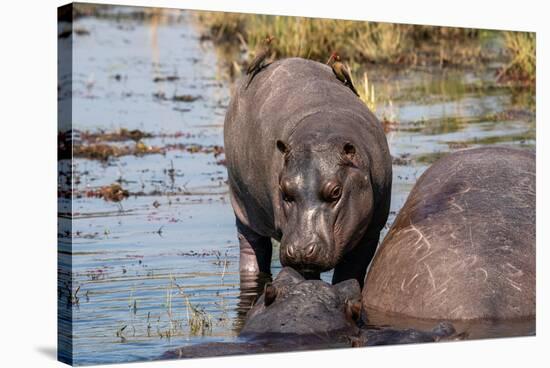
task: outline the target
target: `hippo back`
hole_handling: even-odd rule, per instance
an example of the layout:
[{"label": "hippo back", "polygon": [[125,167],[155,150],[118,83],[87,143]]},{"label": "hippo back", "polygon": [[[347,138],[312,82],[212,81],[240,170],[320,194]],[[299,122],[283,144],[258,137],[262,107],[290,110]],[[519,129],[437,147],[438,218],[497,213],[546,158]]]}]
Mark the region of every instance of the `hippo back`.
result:
[{"label": "hippo back", "polygon": [[533,317],[535,312],[535,154],[530,151],[500,147],[473,149],[450,154],[432,165],[419,179],[374,258],[366,280],[366,286],[363,292],[364,307],[420,318],[439,319],[509,319]]},{"label": "hippo back", "polygon": [[264,236],[279,237],[275,230],[277,208],[273,208],[273,193],[277,193],[279,172],[283,166],[283,157],[276,149],[276,140],[292,141],[292,136],[298,131],[322,131],[325,135],[335,134],[347,136],[360,143],[357,147],[359,154],[368,159],[373,180],[372,187],[377,198],[383,198],[391,188],[391,165],[388,147],[381,124],[360,99],[355,96],[352,91],[337,79],[329,66],[314,61],[298,58],[290,58],[274,62],[260,71],[248,86],[248,78],[244,78],[238,83],[226,115],[224,126],[224,138],[229,184],[236,215],[245,224]]}]

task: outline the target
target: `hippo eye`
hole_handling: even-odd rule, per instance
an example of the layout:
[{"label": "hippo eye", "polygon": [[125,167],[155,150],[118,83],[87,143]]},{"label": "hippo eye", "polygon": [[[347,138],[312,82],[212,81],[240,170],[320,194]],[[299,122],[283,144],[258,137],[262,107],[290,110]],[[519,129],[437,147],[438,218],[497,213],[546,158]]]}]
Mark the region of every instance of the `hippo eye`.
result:
[{"label": "hippo eye", "polygon": [[282,182],[280,185],[280,189],[283,201],[287,202],[291,202],[294,200],[292,196],[290,195],[286,189],[285,185]]},{"label": "hippo eye", "polygon": [[282,192],[282,195],[283,201],[288,202],[292,202],[293,200],[293,198],[285,193],[286,192]]},{"label": "hippo eye", "polygon": [[332,189],[330,193],[330,197],[334,199],[338,199],[341,196],[342,190],[341,186],[337,185]]},{"label": "hippo eye", "polygon": [[336,201],[341,197],[342,193],[342,189],[341,185],[332,183],[328,183],[325,187],[322,194],[324,199],[327,201],[331,202]]}]

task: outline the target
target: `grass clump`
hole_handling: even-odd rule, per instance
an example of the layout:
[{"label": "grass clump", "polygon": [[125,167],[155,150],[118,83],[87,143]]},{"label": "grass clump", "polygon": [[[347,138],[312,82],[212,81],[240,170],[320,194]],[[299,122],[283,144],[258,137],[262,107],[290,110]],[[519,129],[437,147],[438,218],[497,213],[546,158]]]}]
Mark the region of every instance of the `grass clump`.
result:
[{"label": "grass clump", "polygon": [[360,95],[360,98],[365,104],[372,112],[376,112],[377,106],[377,102],[374,88],[374,84],[369,83],[367,72],[364,72],[362,78],[358,80],[354,79],[356,82],[358,91]]},{"label": "grass clump", "polygon": [[297,17],[209,12],[201,12],[198,17],[199,21],[206,27],[208,35],[218,44],[237,42],[244,46],[246,50],[253,51],[261,44],[267,35],[275,36],[275,41],[272,45],[274,51],[280,57],[300,57],[314,59],[320,61],[326,61],[331,52],[337,50],[345,58],[360,58],[364,60],[381,61],[393,60],[394,56],[403,51],[406,43],[405,35],[401,29],[401,25],[361,22],[345,20],[320,19]]},{"label": "grass clump", "polygon": [[190,335],[195,336],[201,336],[210,335],[212,332],[212,327],[213,325],[212,318],[204,309],[194,305],[190,303],[189,299],[186,299],[187,303],[188,311],[188,317],[189,331]]},{"label": "grass clump", "polygon": [[278,57],[301,57],[326,62],[331,52],[336,51],[347,61],[362,63],[380,63],[396,65],[436,64],[447,65],[471,62],[472,55],[479,55],[481,51],[480,43],[461,42],[465,40],[480,41],[482,33],[477,30],[462,28],[419,26],[400,24],[298,17],[212,12],[197,12],[199,22],[206,28],[205,38],[209,38],[219,45],[241,45],[246,51],[251,52],[265,39],[266,35],[273,35],[276,39],[272,46]]},{"label": "grass clump", "polygon": [[179,294],[183,297],[186,307],[187,321],[189,329],[189,335],[194,336],[204,336],[212,334],[213,322],[213,318],[204,308],[194,304],[189,300],[189,296],[185,293],[183,288],[174,281],[176,280],[171,278],[171,282],[168,295],[167,293],[168,303],[167,301],[168,309],[168,315],[172,321],[171,300],[171,288],[173,283],[178,289]]},{"label": "grass clump", "polygon": [[394,64],[403,62],[410,57],[411,37],[411,30],[412,26],[399,24],[385,23],[361,22],[356,26],[350,42],[353,50],[364,60],[373,63],[387,63]]},{"label": "grass clump", "polygon": [[536,78],[536,38],[535,33],[525,32],[504,32],[504,44],[505,50],[510,59],[509,63],[500,70],[498,79],[501,81],[512,81],[519,82],[526,85],[534,85]]}]

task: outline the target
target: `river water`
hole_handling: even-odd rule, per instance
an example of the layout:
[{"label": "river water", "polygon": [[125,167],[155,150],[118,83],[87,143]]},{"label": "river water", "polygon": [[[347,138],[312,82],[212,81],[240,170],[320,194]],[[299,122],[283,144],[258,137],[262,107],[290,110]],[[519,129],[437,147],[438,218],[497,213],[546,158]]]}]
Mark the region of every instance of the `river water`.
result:
[{"label": "river water", "polygon": [[[60,247],[72,253],[73,293],[78,288],[78,302],[72,305],[75,365],[153,360],[169,349],[197,342],[234,341],[254,290],[241,290],[238,272],[238,246],[233,215],[227,192],[226,169],[215,154],[171,149],[162,154],[129,155],[102,161],[80,158],[74,159],[74,191],[83,193],[117,182],[134,194],[117,204],[84,195],[74,200],[72,234],[61,234]],[[86,17],[76,19],[73,49],[73,127],[81,131],[110,132],[123,128],[153,133],[155,137],[142,139],[147,146],[164,147],[174,143],[196,143],[204,145],[223,145],[223,119],[230,97],[231,83],[223,76],[220,57],[212,43],[200,41],[200,29],[189,12],[174,10],[160,12],[144,19],[126,14],[130,8],[111,8],[108,13],[124,16]],[[387,136],[394,162],[394,179],[390,225],[416,180],[435,159],[453,150],[490,144],[506,144],[535,147],[535,118],[530,106],[535,96],[494,85],[494,67],[475,70],[419,69],[407,71],[369,69],[369,78],[380,99],[376,114],[400,123],[389,125]],[[483,331],[474,333],[472,337],[481,337],[530,333],[533,327],[501,330],[481,327]],[[277,248],[274,252],[273,273],[280,271]],[[190,328],[194,318],[202,319],[204,329]],[[174,101],[171,96],[191,95],[193,101]],[[321,275],[329,282],[331,274]]]}]

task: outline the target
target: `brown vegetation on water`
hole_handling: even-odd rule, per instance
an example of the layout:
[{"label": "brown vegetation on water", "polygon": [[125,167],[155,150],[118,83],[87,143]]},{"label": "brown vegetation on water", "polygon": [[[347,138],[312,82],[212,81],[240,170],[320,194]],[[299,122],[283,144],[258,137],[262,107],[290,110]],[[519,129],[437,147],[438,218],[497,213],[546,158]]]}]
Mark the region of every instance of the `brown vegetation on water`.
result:
[{"label": "brown vegetation on water", "polygon": [[124,128],[122,128],[117,131],[111,132],[81,132],[81,139],[90,143],[103,142],[119,142],[131,140],[135,141],[139,141],[145,138],[149,138],[153,137],[153,134],[144,132],[137,129],[131,130]]},{"label": "brown vegetation on water", "polygon": [[120,184],[115,183],[101,188],[96,192],[97,196],[102,198],[107,201],[117,202],[121,201],[129,196],[128,190],[123,189]]},{"label": "brown vegetation on water", "polygon": [[[169,151],[176,150],[192,153],[202,153],[213,154],[216,158],[224,153],[223,147],[218,145],[204,145],[192,143],[179,143],[167,144],[163,146],[150,146],[142,141],[146,138],[191,138],[196,136],[188,133],[180,132],[169,134],[160,133],[156,134],[145,132],[138,130],[130,130],[123,128],[117,131],[111,132],[78,132],[72,131],[59,134],[58,159],[66,159],[71,157],[105,161],[114,158],[131,155],[140,156],[150,154],[164,154]],[[121,145],[116,143],[134,140],[135,144]],[[75,134],[79,138],[72,138]]]},{"label": "brown vegetation on water", "polygon": [[175,144],[169,144],[161,147],[153,146],[149,146],[141,141],[132,146],[118,146],[106,144],[76,145],[73,149],[73,157],[80,158],[94,159],[104,161],[118,157],[132,155],[139,156],[149,154],[164,154],[169,151],[174,150],[184,151],[190,153],[205,153],[212,154],[216,157],[224,153],[223,147],[216,145],[209,146],[197,144],[185,144],[181,143]]},{"label": "brown vegetation on water", "polygon": [[125,199],[129,197],[130,194],[128,190],[124,189],[121,185],[117,183],[113,183],[113,184],[101,187],[100,188],[86,191],[86,197],[102,198],[106,201],[113,202],[120,202]]},{"label": "brown vegetation on water", "polygon": [[111,132],[100,130],[95,132],[85,131],[80,132],[80,141],[87,143],[110,142],[120,142],[132,140],[137,141],[146,138],[195,138],[195,135],[187,132],[180,131],[172,133],[157,133],[145,132],[138,129],[130,130],[125,128],[121,128]]},{"label": "brown vegetation on water", "polygon": [[149,153],[163,153],[158,147],[148,147],[143,144],[139,145],[140,142],[134,146],[126,146],[120,147],[112,145],[106,144],[76,145],[73,150],[73,156],[79,158],[98,159],[96,160],[106,161],[111,158],[129,155],[141,155]]}]

